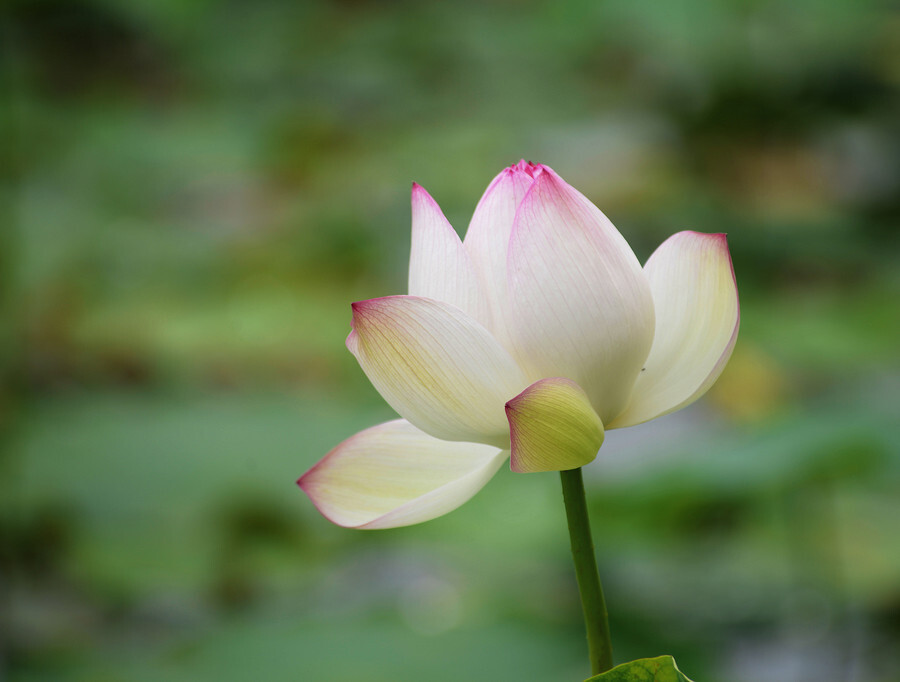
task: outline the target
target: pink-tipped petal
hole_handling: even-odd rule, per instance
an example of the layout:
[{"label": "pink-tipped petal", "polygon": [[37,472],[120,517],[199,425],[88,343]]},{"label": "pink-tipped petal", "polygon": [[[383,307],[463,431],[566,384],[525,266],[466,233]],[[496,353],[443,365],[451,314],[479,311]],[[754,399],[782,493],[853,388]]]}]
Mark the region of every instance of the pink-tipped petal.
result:
[{"label": "pink-tipped petal", "polygon": [[430,437],[403,420],[396,420],[367,429],[341,443],[298,480],[298,484],[327,519],[340,526],[369,529],[391,528],[423,522],[450,512],[468,500],[484,486],[505,460],[507,453],[491,446],[469,443],[443,441]]},{"label": "pink-tipped petal", "polygon": [[409,272],[409,294],[439,300],[456,306],[483,324],[490,324],[490,312],[473,266],[457,234],[445,217],[436,201],[419,184],[414,184],[411,197],[412,221],[411,250]]},{"label": "pink-tipped petal", "polygon": [[740,319],[738,294],[725,234],[706,234],[687,231],[675,234],[663,243],[648,260],[645,269],[653,294],[656,314],[655,339],[644,369],[637,379],[629,406],[607,428],[617,428],[634,425],[685,407],[703,395],[720,375],[736,343]]},{"label": "pink-tipped petal", "polygon": [[516,211],[532,183],[536,167],[521,160],[520,163],[504,169],[490,184],[477,205],[465,236],[464,245],[476,270],[485,286],[486,297],[491,313],[491,330],[498,339],[505,343],[508,339],[509,296],[507,286],[507,259],[510,236]]},{"label": "pink-tipped petal", "polygon": [[504,409],[505,402],[520,392],[529,383],[512,358],[483,326],[454,306],[431,299],[407,296],[393,296],[354,303],[353,330],[347,340],[347,345],[376,389],[399,414],[430,435],[447,440],[489,443],[505,448],[508,443],[508,429]]},{"label": "pink-tipped petal", "polygon": [[599,209],[550,170],[542,166],[516,215],[510,246],[508,271],[514,331],[514,354],[532,380],[549,376],[566,376],[581,385],[604,423],[618,414],[626,404],[636,378],[651,348],[654,326],[653,303],[648,282],[627,242]]},{"label": "pink-tipped petal", "polygon": [[511,443],[511,470],[518,472],[558,471],[577,468],[593,461],[604,439],[603,424],[591,405],[587,395],[575,382],[562,378],[549,378],[538,381],[507,403],[506,409],[510,427]]}]

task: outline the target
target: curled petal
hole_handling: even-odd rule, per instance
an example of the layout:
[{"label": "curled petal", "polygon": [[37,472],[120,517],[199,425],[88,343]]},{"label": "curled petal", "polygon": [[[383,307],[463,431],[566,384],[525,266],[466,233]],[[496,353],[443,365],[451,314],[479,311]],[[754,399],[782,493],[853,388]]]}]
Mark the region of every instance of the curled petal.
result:
[{"label": "curled petal", "polygon": [[512,358],[484,327],[454,306],[431,299],[407,296],[393,296],[354,303],[353,330],[347,340],[347,345],[376,389],[399,414],[430,435],[447,440],[489,443],[502,447],[508,446],[508,427],[504,410],[505,402],[520,392],[528,382]]},{"label": "curled petal", "polygon": [[687,231],[675,234],[663,243],[648,260],[645,269],[653,294],[656,314],[655,339],[644,369],[638,377],[628,408],[607,428],[617,428],[637,424],[685,407],[703,395],[720,375],[732,352],[737,338],[740,317],[738,294],[725,234],[706,234]]},{"label": "curled petal", "polygon": [[564,378],[547,378],[534,383],[505,405],[511,434],[511,467],[513,471],[522,472],[554,471],[573,469],[593,461],[604,439],[604,429],[601,420],[592,408],[587,395],[575,382]]},{"label": "curled petal", "polygon": [[411,197],[412,215],[412,229],[409,274],[409,294],[439,300],[456,306],[478,321],[488,325],[490,318],[490,313],[475,271],[458,235],[445,217],[436,201],[419,184],[414,184]]},{"label": "curled petal", "polygon": [[507,453],[487,445],[443,441],[430,437],[403,420],[396,420],[367,429],[341,443],[298,480],[298,485],[304,490],[321,513],[332,522],[345,527],[377,529],[409,525],[429,520],[447,513],[467,501],[485,485],[505,460]]},{"label": "curled petal", "polygon": [[582,386],[603,422],[610,420],[624,408],[635,380],[649,352],[653,337],[654,315],[650,289],[640,265],[624,238],[595,206],[546,167],[536,178],[517,212],[510,244],[508,269],[514,326],[514,354],[531,379],[552,376],[566,376]]},{"label": "curled petal", "polygon": [[516,211],[532,183],[536,167],[522,160],[520,163],[504,169],[490,184],[478,204],[466,232],[464,246],[485,287],[486,297],[491,313],[491,332],[504,343],[508,338],[509,296],[507,286],[507,260],[510,236]]}]

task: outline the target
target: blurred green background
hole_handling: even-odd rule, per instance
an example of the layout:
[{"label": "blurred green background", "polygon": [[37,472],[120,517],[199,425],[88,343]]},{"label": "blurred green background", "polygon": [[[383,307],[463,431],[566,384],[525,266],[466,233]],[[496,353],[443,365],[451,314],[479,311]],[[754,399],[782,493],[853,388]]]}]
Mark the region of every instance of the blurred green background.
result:
[{"label": "blurred green background", "polygon": [[671,653],[697,682],[885,682],[900,679],[900,399],[898,225],[900,218],[900,12],[868,0],[487,2],[78,0],[13,0],[2,7],[0,133],[0,680],[65,682],[581,680],[589,673],[557,476],[501,474],[459,511],[419,527],[369,533],[338,529],[320,517],[293,481],[341,439],[392,416],[344,348],[351,301],[405,291],[411,180],[425,185],[460,232],[493,174],[522,157],[549,164],[602,208],[644,260],[667,235],[683,229],[728,233],[742,299],[742,331],[731,365],[708,397],[689,409],[636,428],[610,433],[597,461],[585,471],[618,660]]}]

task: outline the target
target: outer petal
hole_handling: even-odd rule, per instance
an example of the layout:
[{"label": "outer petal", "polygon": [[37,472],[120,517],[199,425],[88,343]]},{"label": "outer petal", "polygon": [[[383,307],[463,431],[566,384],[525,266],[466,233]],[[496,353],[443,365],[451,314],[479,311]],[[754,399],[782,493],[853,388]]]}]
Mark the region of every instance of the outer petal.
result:
[{"label": "outer petal", "polygon": [[341,443],[297,481],[325,518],[341,526],[372,529],[409,525],[432,519],[453,510],[471,498],[496,472],[508,453],[486,445],[443,441],[430,437],[403,420],[396,420],[367,429]]},{"label": "outer petal", "polygon": [[549,378],[538,381],[507,403],[506,410],[510,426],[511,442],[511,467],[513,471],[522,472],[553,471],[573,469],[593,461],[604,439],[603,423],[592,408],[587,395],[575,382],[564,378]]},{"label": "outer petal", "polygon": [[732,352],[737,338],[740,317],[738,294],[725,234],[704,234],[687,231],[675,234],[660,246],[648,260],[645,269],[653,294],[656,313],[656,336],[644,370],[637,379],[629,406],[608,428],[617,428],[637,424],[684,407],[702,396],[720,375]]},{"label": "outer petal", "polygon": [[653,305],[649,285],[637,260],[624,238],[595,206],[546,167],[539,173],[517,212],[510,244],[509,273],[517,359],[532,379],[550,376],[565,376],[581,384],[604,423],[621,412],[650,349],[654,327]]},{"label": "outer petal", "polygon": [[508,427],[504,411],[505,402],[520,392],[528,382],[514,361],[485,328],[454,306],[430,299],[406,296],[394,296],[354,303],[353,332],[348,336],[347,345],[377,390],[396,411],[419,428],[437,438],[494,444],[500,447],[508,446]]},{"label": "outer petal", "polygon": [[491,183],[478,203],[465,236],[464,245],[484,285],[492,321],[489,328],[501,342],[508,342],[509,297],[507,283],[507,260],[510,236],[516,211],[533,181],[533,176],[537,171],[537,167],[523,160],[516,165],[504,169]]},{"label": "outer petal", "polygon": [[411,251],[409,273],[409,295],[426,297],[452,304],[484,324],[489,324],[490,313],[474,268],[457,234],[442,212],[436,201],[420,186],[414,183],[411,196],[412,220]]}]

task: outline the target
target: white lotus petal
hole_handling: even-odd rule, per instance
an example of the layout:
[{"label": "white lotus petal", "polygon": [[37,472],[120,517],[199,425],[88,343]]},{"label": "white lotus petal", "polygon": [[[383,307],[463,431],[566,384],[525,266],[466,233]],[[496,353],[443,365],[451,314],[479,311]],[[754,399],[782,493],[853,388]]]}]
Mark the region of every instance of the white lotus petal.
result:
[{"label": "white lotus petal", "polygon": [[603,424],[593,409],[585,392],[573,381],[562,378],[547,378],[534,383],[508,403],[506,409],[510,425],[511,445],[511,470],[518,472],[561,471],[581,467],[594,460],[604,439]]},{"label": "white lotus petal", "polygon": [[516,211],[533,181],[533,176],[538,167],[524,161],[503,170],[490,184],[478,204],[471,220],[463,243],[485,288],[485,292],[491,315],[490,331],[505,345],[508,341],[509,297],[507,283],[507,262],[510,236]]},{"label": "white lotus petal", "polygon": [[518,394],[528,383],[513,359],[483,326],[454,306],[431,299],[407,296],[394,296],[354,303],[353,330],[347,340],[347,345],[377,390],[399,414],[430,435],[447,440],[491,443],[501,447],[508,447],[508,427],[504,407],[506,401]]},{"label": "white lotus petal", "polygon": [[637,379],[629,406],[607,428],[617,428],[637,424],[684,407],[702,396],[719,376],[731,354],[737,338],[740,317],[738,294],[725,234],[705,234],[687,231],[675,234],[660,246],[648,260],[645,269],[653,294],[656,314],[655,339],[644,370]]},{"label": "white lotus petal", "polygon": [[533,380],[555,375],[572,379],[584,389],[604,424],[624,408],[635,380],[649,352],[653,337],[654,317],[650,289],[640,265],[624,238],[593,204],[544,166],[518,209],[510,242],[509,279],[514,329],[514,351],[519,362]]},{"label": "white lotus petal", "polygon": [[420,186],[414,182],[411,196],[412,220],[411,250],[409,272],[409,295],[439,300],[456,306],[483,324],[490,323],[490,312],[473,266],[457,234],[445,217],[436,201]]},{"label": "white lotus petal", "polygon": [[487,445],[439,440],[425,434],[404,420],[396,420],[367,429],[341,443],[297,481],[325,518],[341,526],[370,529],[388,528],[419,523],[448,513],[468,500],[484,486],[505,460],[508,453]]}]

